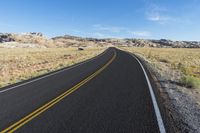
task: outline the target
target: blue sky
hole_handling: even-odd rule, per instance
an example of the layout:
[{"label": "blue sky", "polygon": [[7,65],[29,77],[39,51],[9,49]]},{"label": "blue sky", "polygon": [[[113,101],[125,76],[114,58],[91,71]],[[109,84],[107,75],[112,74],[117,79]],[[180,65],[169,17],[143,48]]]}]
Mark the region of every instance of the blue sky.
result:
[{"label": "blue sky", "polygon": [[3,0],[0,5],[0,32],[18,33],[31,32],[41,32],[50,37],[67,34],[88,37],[107,38],[107,37],[130,38],[143,38],[158,39],[163,38],[175,40],[200,40],[200,0]]}]

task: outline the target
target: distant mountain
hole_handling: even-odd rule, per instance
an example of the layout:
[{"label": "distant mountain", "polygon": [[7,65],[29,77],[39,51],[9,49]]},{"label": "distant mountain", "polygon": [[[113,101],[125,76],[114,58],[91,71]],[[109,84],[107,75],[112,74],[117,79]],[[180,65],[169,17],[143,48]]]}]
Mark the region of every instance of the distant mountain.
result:
[{"label": "distant mountain", "polygon": [[48,48],[55,47],[93,47],[112,46],[116,46],[137,47],[148,47],[169,48],[200,48],[200,42],[194,41],[174,41],[163,39],[159,40],[155,40],[135,39],[116,39],[112,38],[104,39],[89,38],[85,38],[74,36],[72,36],[68,35],[55,37],[50,39],[46,37],[41,33],[31,32],[32,33],[16,34],[6,34],[0,33],[0,47],[13,47],[13,44],[15,44],[14,47],[44,47]]},{"label": "distant mountain", "polygon": [[168,47],[179,48],[200,48],[200,42],[196,41],[174,41],[163,39],[159,40],[150,40],[151,42],[159,44],[164,47]]}]

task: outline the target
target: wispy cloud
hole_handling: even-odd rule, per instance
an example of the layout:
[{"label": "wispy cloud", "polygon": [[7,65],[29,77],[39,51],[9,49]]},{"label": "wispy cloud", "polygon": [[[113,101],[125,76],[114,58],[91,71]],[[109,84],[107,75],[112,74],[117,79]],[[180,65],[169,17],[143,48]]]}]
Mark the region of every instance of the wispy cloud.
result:
[{"label": "wispy cloud", "polygon": [[118,33],[127,29],[123,27],[107,26],[99,24],[95,24],[94,26],[93,24],[93,29],[97,31],[105,31],[109,32]]},{"label": "wispy cloud", "polygon": [[107,26],[100,24],[97,24],[93,25],[93,30],[97,31],[93,34],[93,35],[100,38],[123,38],[119,36],[124,35],[126,35],[123,37],[137,37],[146,38],[151,36],[151,32],[147,31],[134,30],[127,27],[123,27],[111,26]]},{"label": "wispy cloud", "polygon": [[77,29],[73,29],[72,32],[75,33],[82,33],[82,31]]},{"label": "wispy cloud", "polygon": [[172,21],[176,20],[176,18],[174,18],[167,14],[168,9],[167,11],[167,9],[163,7],[159,7],[158,5],[153,4],[151,5],[150,5],[145,13],[146,17],[147,20],[160,23],[160,24],[164,24],[169,22]]},{"label": "wispy cloud", "polygon": [[143,30],[134,30],[130,28],[126,27],[118,26],[120,27],[115,26],[111,26],[100,24],[93,24],[91,27],[90,32],[86,32],[82,30],[78,29],[74,29],[72,32],[73,34],[78,35],[91,37],[100,38],[131,38],[135,37],[136,39],[136,37],[145,38],[150,37],[152,35],[151,32]]},{"label": "wispy cloud", "polygon": [[136,37],[150,37],[151,35],[152,34],[148,31],[130,31],[129,33]]},{"label": "wispy cloud", "polygon": [[[100,24],[94,24],[93,27],[94,30],[98,32],[95,33],[99,33],[97,35],[101,37],[104,35],[105,37],[105,33],[108,34],[109,34],[109,32],[113,34],[117,34],[121,33],[126,34],[130,36],[145,37],[151,36],[151,33],[148,31],[139,31],[131,30],[130,28],[124,27],[111,26],[107,26]],[[101,33],[102,32],[104,33]]]},{"label": "wispy cloud", "polygon": [[107,35],[106,35],[102,33],[97,32],[93,33],[93,36],[99,38],[107,38]]},{"label": "wispy cloud", "polygon": [[170,17],[161,15],[161,14],[156,13],[154,14],[149,14],[148,19],[148,20],[158,22],[165,22],[171,20],[171,18]]}]

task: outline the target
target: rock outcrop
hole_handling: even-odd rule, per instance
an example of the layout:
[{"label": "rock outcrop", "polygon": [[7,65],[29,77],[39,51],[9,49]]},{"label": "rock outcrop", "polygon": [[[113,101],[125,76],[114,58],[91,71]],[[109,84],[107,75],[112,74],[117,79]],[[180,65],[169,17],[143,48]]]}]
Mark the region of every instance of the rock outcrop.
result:
[{"label": "rock outcrop", "polygon": [[151,40],[151,42],[158,44],[159,44],[163,47],[167,47],[178,48],[200,48],[200,42],[194,41],[174,41],[163,39],[159,40]]},{"label": "rock outcrop", "polygon": [[[33,47],[32,43],[40,47],[45,47],[49,48],[54,47],[93,47],[112,46],[117,46],[136,47],[149,47],[168,48],[200,48],[200,42],[194,41],[173,41],[164,39],[158,40],[135,39],[117,39],[111,38],[107,39],[87,38],[85,38],[73,36],[68,35],[55,37],[50,39],[46,37],[41,33],[33,32],[29,33],[17,34],[4,34],[0,33],[0,43],[11,42],[16,42],[15,44],[17,47],[16,43],[25,44],[31,44],[32,48]],[[26,45],[29,46],[31,46],[30,45]]]},{"label": "rock outcrop", "polygon": [[6,42],[10,42],[15,41],[14,38],[11,37],[11,34],[6,34],[0,33],[0,43]]}]

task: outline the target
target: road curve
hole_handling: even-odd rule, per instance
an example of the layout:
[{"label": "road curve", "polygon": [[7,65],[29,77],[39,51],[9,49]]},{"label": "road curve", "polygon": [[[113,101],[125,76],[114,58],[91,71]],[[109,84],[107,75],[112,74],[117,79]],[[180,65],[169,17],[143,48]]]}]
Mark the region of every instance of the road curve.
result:
[{"label": "road curve", "polygon": [[9,89],[9,87],[5,88],[0,95],[0,132],[13,132],[32,133],[49,132],[86,133],[131,133],[135,132],[140,133],[146,132],[150,133],[165,132],[161,130],[155,109],[154,101],[152,103],[152,96],[143,70],[139,62],[129,54],[114,48],[110,48],[101,55],[93,59],[70,68],[65,69],[60,72],[48,75],[33,82],[23,83]]}]

